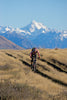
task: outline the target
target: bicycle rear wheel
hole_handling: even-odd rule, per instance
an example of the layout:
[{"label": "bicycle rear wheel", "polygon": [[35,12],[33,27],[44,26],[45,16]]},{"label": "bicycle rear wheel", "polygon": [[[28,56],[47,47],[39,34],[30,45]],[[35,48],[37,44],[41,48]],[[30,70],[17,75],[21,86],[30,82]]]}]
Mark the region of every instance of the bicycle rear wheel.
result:
[{"label": "bicycle rear wheel", "polygon": [[34,55],[33,59],[32,70],[32,71],[36,72],[36,57]]},{"label": "bicycle rear wheel", "polygon": [[33,64],[34,72],[36,72],[36,60],[34,58]]},{"label": "bicycle rear wheel", "polygon": [[34,72],[36,72],[36,63],[34,66]]}]

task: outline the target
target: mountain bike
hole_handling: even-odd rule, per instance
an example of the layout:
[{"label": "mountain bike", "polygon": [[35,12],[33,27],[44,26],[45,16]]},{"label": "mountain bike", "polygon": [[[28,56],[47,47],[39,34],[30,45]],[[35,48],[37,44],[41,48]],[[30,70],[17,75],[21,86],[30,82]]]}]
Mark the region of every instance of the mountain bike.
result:
[{"label": "mountain bike", "polygon": [[33,62],[32,67],[32,71],[36,72],[36,59],[37,58],[33,57]]}]

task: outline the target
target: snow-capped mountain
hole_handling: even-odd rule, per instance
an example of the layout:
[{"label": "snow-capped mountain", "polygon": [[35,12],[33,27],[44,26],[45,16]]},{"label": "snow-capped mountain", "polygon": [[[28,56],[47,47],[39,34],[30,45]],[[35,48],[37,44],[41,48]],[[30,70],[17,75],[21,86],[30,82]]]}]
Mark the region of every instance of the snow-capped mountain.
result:
[{"label": "snow-capped mountain", "polygon": [[14,31],[14,27],[13,29],[11,26],[7,27],[9,26],[6,27],[0,26],[0,32],[4,33],[8,31],[10,32],[10,33]]},{"label": "snow-capped mountain", "polygon": [[23,29],[30,32],[31,33],[36,31],[37,30],[44,29],[42,30],[49,31],[49,29],[41,23],[37,23],[36,21],[32,21],[30,24],[23,28],[21,29]]},{"label": "snow-capped mountain", "polygon": [[26,36],[26,37],[31,39],[34,38],[42,33],[45,33],[50,31],[50,29],[49,29],[41,23],[37,23],[36,21],[32,21],[30,24],[23,28],[20,29],[25,30],[26,33],[29,33],[24,35]]},{"label": "snow-capped mountain", "polygon": [[6,27],[0,26],[0,35],[4,36],[5,37],[9,40],[10,40],[16,44],[24,48],[32,48],[33,46],[47,48],[56,48],[54,47],[63,48],[67,48],[67,43],[66,45],[67,41],[67,31],[66,30],[62,31],[58,31],[58,30],[48,28],[44,25],[41,23],[35,22],[37,21],[32,21],[30,24],[25,27],[21,28],[15,28],[15,29],[11,27],[6,26],[8,27]]}]

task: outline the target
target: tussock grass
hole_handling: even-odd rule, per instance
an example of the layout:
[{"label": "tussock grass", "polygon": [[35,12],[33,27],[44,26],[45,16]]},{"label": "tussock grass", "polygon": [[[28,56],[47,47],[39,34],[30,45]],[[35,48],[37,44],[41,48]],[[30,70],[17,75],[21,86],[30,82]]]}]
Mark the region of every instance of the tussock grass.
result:
[{"label": "tussock grass", "polygon": [[0,96],[2,100],[5,100],[3,99],[8,100],[29,100],[27,99],[32,100],[36,100],[34,99],[41,100],[42,99],[41,94],[42,92],[38,89],[37,89],[34,87],[28,86],[28,84],[24,83],[26,84],[22,84],[14,83],[9,82],[9,80],[4,81],[6,82],[0,83]]},{"label": "tussock grass", "polygon": [[29,55],[31,51],[30,49],[26,50],[0,50],[0,98],[3,100],[63,100],[61,99],[66,100],[67,98],[67,49],[39,49],[39,50],[41,57],[40,59],[37,59],[37,72],[35,73],[31,71],[30,60],[31,60],[29,56]]}]

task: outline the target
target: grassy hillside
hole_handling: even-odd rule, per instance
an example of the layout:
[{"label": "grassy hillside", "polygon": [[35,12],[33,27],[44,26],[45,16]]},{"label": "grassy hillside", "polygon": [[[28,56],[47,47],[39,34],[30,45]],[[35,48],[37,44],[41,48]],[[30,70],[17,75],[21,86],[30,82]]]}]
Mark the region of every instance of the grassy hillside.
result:
[{"label": "grassy hillside", "polygon": [[19,49],[17,50],[22,50],[23,48],[15,44],[9,40],[2,36],[0,36],[0,49],[17,49],[15,50]]},{"label": "grassy hillside", "polygon": [[39,49],[41,57],[40,59],[37,59],[37,72],[35,73],[31,71],[30,60],[29,53],[30,55],[31,50],[0,50],[0,100],[67,100],[67,49]]}]

